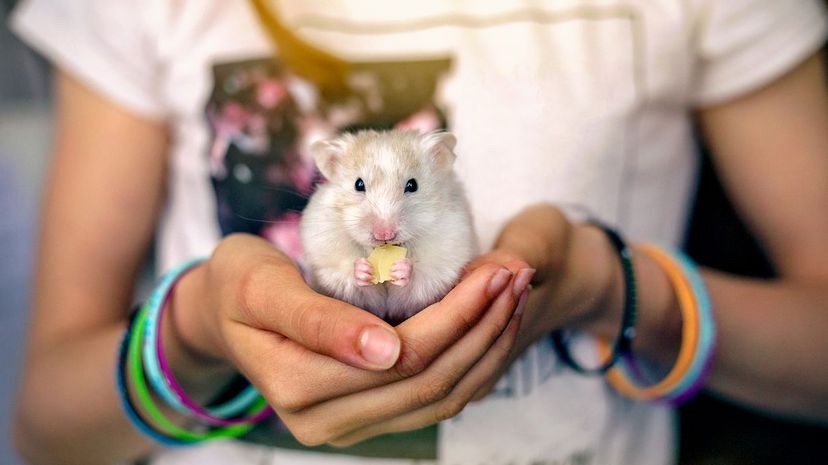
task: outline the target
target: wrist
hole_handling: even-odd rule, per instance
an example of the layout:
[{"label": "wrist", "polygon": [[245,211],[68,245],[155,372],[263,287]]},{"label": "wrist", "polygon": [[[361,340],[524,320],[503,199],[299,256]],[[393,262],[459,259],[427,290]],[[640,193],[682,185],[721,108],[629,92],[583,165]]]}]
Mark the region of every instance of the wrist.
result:
[{"label": "wrist", "polygon": [[[675,293],[668,278],[660,267],[630,244],[632,250],[637,298],[637,311],[636,334],[633,344],[634,351],[656,361],[670,363],[678,348],[676,341],[680,340],[681,318]],[[604,233],[597,228],[583,224],[583,249],[592,252],[589,259],[590,269],[584,273],[591,277],[592,291],[588,295],[596,296],[592,305],[587,307],[579,326],[583,329],[610,342],[617,337],[623,311],[625,291],[624,277],[620,259]]]},{"label": "wrist", "polygon": [[209,288],[207,281],[207,265],[204,263],[197,266],[181,277],[176,284],[168,303],[168,308],[165,316],[167,320],[166,329],[164,336],[174,353],[180,355],[183,362],[189,365],[217,369],[229,365],[221,344],[210,310],[211,302],[206,296]]},{"label": "wrist", "polygon": [[624,295],[624,278],[621,262],[616,251],[608,239],[606,233],[596,226],[589,224],[579,224],[574,227],[572,245],[568,262],[575,264],[577,275],[582,277],[582,294],[585,300],[575,321],[577,326],[603,337],[610,339],[616,337],[622,316]]}]

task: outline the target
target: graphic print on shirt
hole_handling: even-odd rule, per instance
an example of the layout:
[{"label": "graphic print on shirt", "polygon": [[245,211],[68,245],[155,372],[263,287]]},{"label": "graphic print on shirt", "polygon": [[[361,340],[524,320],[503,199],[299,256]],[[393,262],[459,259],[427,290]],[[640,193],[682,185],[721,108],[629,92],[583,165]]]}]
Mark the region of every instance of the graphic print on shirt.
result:
[{"label": "graphic print on shirt", "polygon": [[307,149],[316,140],[332,137],[341,132],[363,129],[418,129],[424,131],[446,128],[445,118],[434,98],[439,79],[450,67],[450,59],[393,63],[355,64],[348,81],[351,92],[335,101],[325,99],[312,84],[292,73],[275,59],[264,58],[231,63],[216,64],[213,68],[214,87],[206,107],[206,115],[212,138],[209,146],[210,174],[216,197],[218,221],[223,236],[239,231],[263,236],[301,264],[301,247],[298,230],[300,215],[316,184],[322,180]]},{"label": "graphic print on shirt", "polygon": [[[237,62],[216,64],[213,68],[214,87],[205,109],[212,137],[208,152],[211,181],[216,196],[217,220],[223,235],[239,232],[261,235],[301,264],[302,249],[299,237],[299,219],[316,184],[323,181],[316,169],[308,148],[316,140],[332,137],[341,132],[363,129],[413,129],[429,131],[446,127],[446,118],[434,99],[440,78],[450,69],[450,59],[388,63],[354,64],[348,83],[351,92],[336,100],[328,100],[309,82],[292,73],[276,59],[262,58]],[[337,453],[419,459],[436,458],[437,437],[436,426],[415,432],[381,437]],[[246,438],[251,441],[291,448],[303,448],[278,421],[274,421],[259,427]]]}]

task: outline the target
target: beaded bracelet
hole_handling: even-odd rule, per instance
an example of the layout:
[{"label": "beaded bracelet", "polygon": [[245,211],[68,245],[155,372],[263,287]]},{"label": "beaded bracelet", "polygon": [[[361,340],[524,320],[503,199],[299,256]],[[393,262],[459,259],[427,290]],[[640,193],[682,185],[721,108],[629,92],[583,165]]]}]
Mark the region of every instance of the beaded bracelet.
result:
[{"label": "beaded bracelet", "polygon": [[170,295],[174,285],[182,275],[205,260],[203,259],[194,259],[177,266],[164,276],[147,301],[148,313],[143,345],[143,362],[152,386],[164,401],[180,412],[197,418],[215,426],[226,426],[243,423],[257,423],[272,414],[268,408],[253,415],[236,418],[230,418],[247,408],[262,397],[251,384],[235,398],[219,406],[206,409],[190,398],[177,381],[166,360],[161,335],[163,316]]},{"label": "beaded bracelet", "polygon": [[585,368],[575,361],[569,351],[564,330],[560,329],[552,332],[551,337],[554,349],[560,359],[572,369],[582,374],[595,375],[603,375],[616,364],[619,359],[631,352],[631,346],[635,333],[635,327],[637,311],[637,300],[636,283],[632,259],[632,252],[619,234],[609,227],[595,220],[589,221],[601,229],[608,237],[611,243],[618,254],[622,265],[625,289],[621,326],[612,351],[606,354],[606,361],[595,368]]},{"label": "beaded bracelet", "polygon": [[[709,299],[700,276],[689,258],[676,254],[674,259],[669,254],[654,246],[642,246],[639,250],[659,264],[670,280],[676,294],[683,319],[681,347],[676,362],[665,378],[657,383],[645,386],[642,374],[638,371],[632,356],[625,357],[624,363],[610,371],[607,376],[610,383],[621,393],[639,400],[659,400],[676,404],[691,398],[701,387],[712,360],[715,337],[715,326]],[[604,341],[599,341],[599,352],[606,353],[610,350]]]}]

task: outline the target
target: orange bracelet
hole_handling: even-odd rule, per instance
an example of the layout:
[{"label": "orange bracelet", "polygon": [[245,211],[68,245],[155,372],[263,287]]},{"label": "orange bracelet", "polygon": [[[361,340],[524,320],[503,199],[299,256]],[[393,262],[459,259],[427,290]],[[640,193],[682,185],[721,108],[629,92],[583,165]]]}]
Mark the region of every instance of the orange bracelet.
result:
[{"label": "orange bracelet", "polygon": [[[607,378],[616,390],[629,397],[640,400],[654,400],[664,396],[680,382],[691,366],[699,336],[698,304],[695,299],[691,286],[679,267],[667,254],[655,246],[643,245],[637,249],[658,263],[666,273],[673,286],[676,293],[683,319],[682,334],[682,340],[678,356],[675,364],[666,377],[656,384],[644,387],[638,386],[629,379],[618,365],[608,372]],[[598,350],[602,357],[610,353],[608,342],[598,339]]]}]

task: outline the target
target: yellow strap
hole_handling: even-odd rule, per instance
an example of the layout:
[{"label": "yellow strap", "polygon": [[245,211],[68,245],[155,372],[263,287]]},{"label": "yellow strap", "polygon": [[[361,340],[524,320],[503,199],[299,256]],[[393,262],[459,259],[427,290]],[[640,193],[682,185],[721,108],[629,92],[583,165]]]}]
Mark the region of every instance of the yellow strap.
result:
[{"label": "yellow strap", "polygon": [[[250,0],[263,26],[277,47],[279,58],[290,70],[305,79],[317,85],[321,93],[326,96],[334,99],[344,95],[348,92],[347,78],[351,70],[351,64],[301,39],[282,22],[274,8],[268,6],[266,0]],[[271,0],[270,4],[276,3]]]}]

